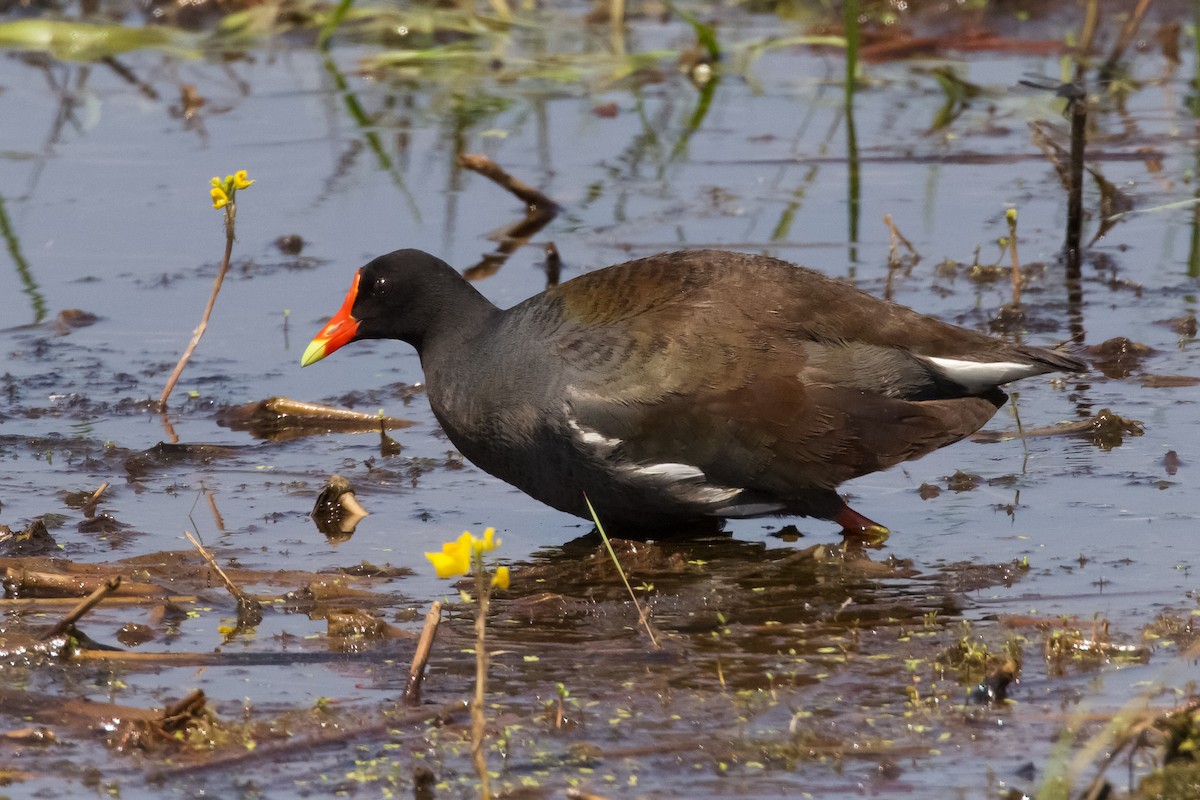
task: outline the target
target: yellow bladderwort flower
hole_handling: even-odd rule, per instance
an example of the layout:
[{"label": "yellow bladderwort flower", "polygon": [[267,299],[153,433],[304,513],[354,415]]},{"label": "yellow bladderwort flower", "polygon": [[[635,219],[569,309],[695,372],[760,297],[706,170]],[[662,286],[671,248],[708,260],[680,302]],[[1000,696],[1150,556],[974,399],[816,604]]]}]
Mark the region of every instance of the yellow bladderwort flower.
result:
[{"label": "yellow bladderwort flower", "polygon": [[[482,565],[482,556],[500,546],[501,540],[495,536],[495,528],[487,528],[479,538],[465,530],[456,540],[444,543],[440,552],[426,552],[425,556],[434,567],[439,578],[444,578],[467,574],[471,572],[477,561]],[[507,567],[497,567],[489,585],[503,589],[509,588],[509,571]]]},{"label": "yellow bladderwort flower", "polygon": [[482,538],[475,540],[475,546],[480,554],[489,552],[497,548],[502,542],[495,537],[495,529],[490,527],[484,530]]},{"label": "yellow bladderwort flower", "polygon": [[239,170],[231,177],[232,183],[235,189],[243,189],[247,188],[255,182],[254,180],[247,180],[247,170]]},{"label": "yellow bladderwort flower", "polygon": [[503,590],[508,590],[510,583],[510,574],[509,567],[505,566],[501,566],[496,569],[491,582],[491,586]]},{"label": "yellow bladderwort flower", "polygon": [[471,569],[475,537],[468,532],[464,532],[457,540],[444,543],[441,552],[426,552],[425,555],[434,567],[439,578],[447,578],[467,574]]},{"label": "yellow bladderwort flower", "polygon": [[226,175],[224,179],[213,177],[210,181],[214,209],[220,209],[233,202],[237,190],[244,189],[252,185],[256,181],[248,179],[246,170],[240,170],[231,175]]}]

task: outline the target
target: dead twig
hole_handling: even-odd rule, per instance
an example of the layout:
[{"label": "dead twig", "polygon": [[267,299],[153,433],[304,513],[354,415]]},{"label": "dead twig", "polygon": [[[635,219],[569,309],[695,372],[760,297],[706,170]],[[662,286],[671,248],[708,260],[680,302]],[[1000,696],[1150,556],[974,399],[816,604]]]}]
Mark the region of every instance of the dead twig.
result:
[{"label": "dead twig", "polygon": [[115,576],[105,581],[54,625],[42,634],[38,639],[45,641],[68,631],[84,616],[110,594],[120,587],[122,580],[121,576]]},{"label": "dead twig", "polygon": [[382,427],[390,430],[407,428],[415,424],[409,420],[314,404],[282,397],[271,397],[261,401],[238,406],[226,407],[218,414],[217,423],[232,430],[247,431],[254,437],[276,441],[282,441],[334,431],[348,433],[374,432]]},{"label": "dead twig", "polygon": [[893,256],[898,261],[897,249],[896,245],[898,241],[901,244],[909,251],[910,255],[915,263],[921,259],[920,255],[911,243],[899,230],[895,224],[891,214],[885,213],[883,220],[889,230],[891,238],[891,251]]},{"label": "dead twig", "polygon": [[460,166],[485,176],[512,193],[526,205],[526,213],[523,219],[492,236],[500,242],[496,252],[487,254],[475,265],[463,271],[468,280],[478,280],[494,274],[513,252],[527,242],[557,215],[561,207],[541,192],[511,175],[486,156],[478,154],[462,154],[458,161]]},{"label": "dead twig", "polygon": [[1085,7],[1085,15],[1080,32],[1077,56],[1077,61],[1081,63],[1091,50],[1098,30],[1100,13],[1099,6],[1099,0],[1087,0]]},{"label": "dead twig", "polygon": [[1134,40],[1152,0],[1139,0],[1132,13],[1126,20],[1119,34],[1112,51],[1102,67],[1100,72],[1101,80],[1108,80],[1114,75],[1117,65],[1120,61],[1125,51]]},{"label": "dead twig", "polygon": [[420,700],[420,695],[426,667],[430,656],[433,642],[440,623],[441,601],[434,601],[426,616],[423,629],[415,652],[402,698],[403,703],[407,705],[417,705]]},{"label": "dead twig", "polygon": [[82,510],[85,516],[90,518],[94,516],[97,504],[101,496],[110,485],[107,481],[101,484],[84,504]]},{"label": "dead twig", "polygon": [[1081,74],[1068,97],[1068,109],[1071,119],[1071,133],[1068,169],[1068,207],[1066,241],[1065,246],[1068,278],[1078,279],[1081,265],[1081,239],[1083,220],[1082,198],[1086,143],[1086,132],[1088,112],[1086,93],[1082,85]]},{"label": "dead twig", "polygon": [[236,599],[238,611],[238,627],[250,627],[261,622],[262,616],[261,604],[257,599],[241,590],[221,568],[214,558],[191,532],[185,530],[184,534],[206,562],[217,574],[229,592]]},{"label": "dead twig", "polygon": [[885,298],[891,299],[892,294],[894,274],[904,267],[904,260],[899,253],[899,245],[902,244],[908,251],[910,268],[919,262],[920,256],[911,243],[901,234],[890,213],[885,213],[883,220],[890,233],[890,240],[888,262],[888,271],[885,289]]},{"label": "dead twig", "polygon": [[991,443],[1010,440],[1016,438],[1031,438],[1049,436],[1061,436],[1114,437],[1122,435],[1138,436],[1143,435],[1142,423],[1137,420],[1126,419],[1115,414],[1108,409],[1102,409],[1091,417],[1072,422],[1029,429],[1019,429],[1015,431],[978,431],[967,438],[972,441],[984,443]]},{"label": "dead twig", "polygon": [[561,207],[537,189],[514,177],[485,155],[479,154],[463,154],[459,156],[458,162],[461,167],[474,171],[488,178],[507,190],[531,207],[556,211]]},{"label": "dead twig", "polygon": [[[166,604],[183,605],[197,602],[199,598],[195,595],[177,595],[175,596],[122,596],[108,597],[106,602],[107,606],[138,606]],[[62,607],[68,604],[78,602],[75,597],[38,597],[36,598],[0,598],[0,610],[35,609],[45,609]]]},{"label": "dead twig", "polygon": [[215,495],[201,483],[201,488],[214,519],[215,526],[219,532],[223,534],[227,533],[223,517],[216,504]]},{"label": "dead twig", "polygon": [[544,267],[546,274],[547,288],[552,288],[558,285],[561,277],[562,263],[561,257],[554,242],[548,242],[545,247],[545,262]]},{"label": "dead twig", "polygon": [[[17,567],[6,567],[3,573],[3,582],[6,592],[17,597],[28,594],[51,595],[61,597],[83,597],[104,586],[111,577],[107,578],[94,575],[67,574],[29,570]],[[123,581],[114,589],[108,590],[124,596],[136,596],[161,600],[166,594],[162,587],[154,584]]]}]

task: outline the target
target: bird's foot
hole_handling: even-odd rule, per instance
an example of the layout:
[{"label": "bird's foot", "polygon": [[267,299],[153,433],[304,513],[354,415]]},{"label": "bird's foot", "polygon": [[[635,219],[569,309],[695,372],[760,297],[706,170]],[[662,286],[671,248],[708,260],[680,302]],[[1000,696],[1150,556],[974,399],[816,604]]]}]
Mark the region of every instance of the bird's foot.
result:
[{"label": "bird's foot", "polygon": [[882,544],[891,535],[888,528],[869,519],[855,511],[848,506],[843,505],[842,509],[833,517],[833,521],[842,526],[843,536],[865,541],[874,545]]}]

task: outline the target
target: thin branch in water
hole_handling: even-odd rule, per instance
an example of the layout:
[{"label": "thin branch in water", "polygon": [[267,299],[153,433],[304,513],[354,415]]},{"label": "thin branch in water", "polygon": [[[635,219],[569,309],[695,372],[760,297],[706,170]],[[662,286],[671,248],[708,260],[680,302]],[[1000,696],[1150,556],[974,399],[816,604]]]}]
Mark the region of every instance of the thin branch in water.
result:
[{"label": "thin branch in water", "polygon": [[556,211],[560,208],[559,204],[552,200],[540,191],[513,176],[498,165],[493,160],[482,154],[461,154],[457,160],[461,167],[474,171],[490,179],[513,194],[529,206]]},{"label": "thin branch in water", "polygon": [[1068,109],[1071,116],[1071,135],[1068,174],[1068,214],[1065,246],[1068,276],[1078,275],[1080,267],[1082,223],[1083,219],[1082,201],[1087,119],[1088,113],[1086,94],[1080,82],[1075,84],[1076,94],[1069,98]]},{"label": "thin branch in water", "polygon": [[551,288],[557,286],[560,282],[562,266],[562,260],[558,250],[554,242],[548,242],[545,247],[545,262],[544,266],[546,274],[547,288]]},{"label": "thin branch in water", "polygon": [[84,504],[81,509],[86,517],[90,518],[95,515],[96,507],[99,500],[110,484],[106,481],[98,487]]},{"label": "thin branch in water", "polygon": [[1109,80],[1114,74],[1117,66],[1126,50],[1136,37],[1139,29],[1152,0],[1139,0],[1132,13],[1125,21],[1119,34],[1113,49],[1100,71],[1101,80]]},{"label": "thin branch in water", "polygon": [[208,551],[191,532],[185,530],[184,534],[189,541],[196,549],[211,569],[215,571],[231,595],[237,602],[239,628],[252,626],[261,622],[262,616],[261,603],[255,598],[241,590],[228,576]]},{"label": "thin branch in water", "polygon": [[108,579],[77,605],[53,626],[40,636],[40,640],[45,641],[68,631],[84,616],[110,594],[119,588],[122,580],[119,575]]},{"label": "thin branch in water", "polygon": [[896,247],[897,241],[905,247],[909,252],[914,261],[919,261],[920,255],[915,248],[907,238],[903,236],[894,222],[891,213],[886,213],[883,219],[889,230],[891,238],[891,249],[894,255],[897,249]]},{"label": "thin branch in water", "polygon": [[495,273],[515,250],[523,245],[555,217],[561,206],[540,191],[509,174],[486,156],[478,154],[461,154],[458,160],[459,166],[479,173],[511,192],[526,205],[526,214],[522,220],[505,229],[497,237],[500,243],[495,253],[486,254],[479,263],[465,270],[463,275],[469,280],[479,280]]},{"label": "thin branch in water", "polygon": [[890,213],[885,213],[883,220],[889,230],[890,236],[888,263],[888,269],[884,297],[891,300],[893,288],[893,277],[904,265],[904,261],[899,252],[899,245],[902,244],[909,251],[910,267],[919,262],[920,256],[910,242],[901,234]]},{"label": "thin branch in water", "polygon": [[425,618],[424,626],[415,652],[402,698],[404,705],[417,705],[420,701],[421,689],[432,646],[440,623],[442,605],[441,601],[434,601]]}]

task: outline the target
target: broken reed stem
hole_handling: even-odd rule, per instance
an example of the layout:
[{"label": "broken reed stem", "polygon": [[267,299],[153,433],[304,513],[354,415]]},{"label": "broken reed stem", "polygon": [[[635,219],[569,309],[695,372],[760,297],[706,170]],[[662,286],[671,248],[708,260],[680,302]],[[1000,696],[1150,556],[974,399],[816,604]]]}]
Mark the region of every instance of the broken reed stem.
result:
[{"label": "broken reed stem", "polygon": [[1083,214],[1082,209],[1082,199],[1087,117],[1087,97],[1082,85],[1082,81],[1077,78],[1076,87],[1078,91],[1070,101],[1071,123],[1071,136],[1068,175],[1069,179],[1068,196],[1068,213],[1065,245],[1068,277],[1078,277],[1080,268],[1080,246]]},{"label": "broken reed stem", "polygon": [[545,261],[544,266],[546,274],[546,278],[547,288],[552,288],[558,285],[561,277],[562,263],[561,257],[554,242],[548,242],[545,247]]},{"label": "broken reed stem", "polygon": [[1085,7],[1085,15],[1080,34],[1078,47],[1077,62],[1081,64],[1092,48],[1099,23],[1099,0],[1087,0]]},{"label": "broken reed stem", "polygon": [[1134,40],[1152,0],[1140,0],[1123,25],[1113,49],[1101,70],[1102,79],[1111,77],[1124,52]]},{"label": "broken reed stem", "polygon": [[95,607],[107,596],[119,588],[122,580],[119,575],[108,579],[77,605],[53,626],[41,635],[39,639],[44,641],[66,632],[79,620]]},{"label": "broken reed stem", "polygon": [[[123,595],[107,598],[107,605],[112,606],[136,606],[169,604],[184,605],[197,602],[197,595],[149,596],[144,597]],[[39,609],[57,607],[79,602],[75,597],[43,597],[39,598],[0,598],[0,611],[16,609]]]},{"label": "broken reed stem", "polygon": [[185,530],[184,535],[195,548],[211,569],[215,571],[231,595],[240,601],[244,594],[224,572],[215,559],[190,531]]},{"label": "broken reed stem", "polygon": [[226,244],[222,261],[200,323],[194,331],[192,338],[169,377],[156,407],[159,412],[165,411],[168,399],[178,380],[205,332],[221,287],[229,268],[234,240],[234,222],[236,214],[236,204],[230,201],[225,207]]},{"label": "broken reed stem", "polygon": [[511,175],[484,154],[461,154],[458,159],[459,166],[476,172],[490,179],[513,194],[529,206],[551,210],[557,210],[560,206],[537,189]]},{"label": "broken reed stem", "polygon": [[224,519],[215,502],[215,495],[202,484],[202,488],[208,505],[213,516],[215,525],[218,531],[223,534],[227,532],[225,526]]},{"label": "broken reed stem", "polygon": [[625,15],[625,0],[610,0],[610,5],[609,12],[610,22],[614,27],[619,28],[624,25]]},{"label": "broken reed stem", "polygon": [[419,703],[421,690],[427,664],[431,653],[431,649],[440,623],[442,605],[441,601],[434,601],[426,615],[422,632],[413,659],[404,691],[401,700],[407,705],[415,705]]},{"label": "broken reed stem", "polygon": [[1007,210],[1006,215],[1009,232],[1009,245],[1012,261],[1012,300],[1011,305],[1014,307],[1019,306],[1021,298],[1021,281],[1020,264],[1018,252],[1017,225],[1017,212],[1015,208]]},{"label": "broken reed stem", "polygon": [[891,300],[893,287],[893,276],[903,265],[899,252],[899,244],[903,244],[909,252],[914,264],[918,262],[920,257],[913,246],[899,231],[890,213],[885,213],[883,220],[889,230],[890,238],[888,261],[888,269],[884,297]]},{"label": "broken reed stem", "polygon": [[[45,572],[20,568],[6,567],[0,574],[5,584],[13,585],[16,594],[39,593],[43,594],[54,593],[66,598],[77,598],[89,594],[105,584],[109,580],[94,575]],[[163,599],[164,595],[162,588],[154,584],[122,581],[118,586],[121,596],[135,596],[157,602]]]},{"label": "broken reed stem", "polygon": [[490,589],[486,583],[481,551],[477,551],[474,556],[474,568],[477,597],[477,606],[475,623],[476,643],[476,675],[474,696],[470,705],[471,727],[471,749],[472,761],[480,781],[480,800],[491,800],[490,781],[487,765],[487,753],[484,744],[484,738],[486,722],[484,704],[485,706],[487,673],[489,660],[486,649],[486,625],[490,596]]},{"label": "broken reed stem", "polygon": [[237,602],[239,627],[246,625],[254,625],[261,620],[261,603],[255,598],[242,591],[222,569],[214,558],[190,531],[185,530],[184,534],[196,549],[211,569],[215,571],[231,595]]},{"label": "broken reed stem", "polygon": [[891,250],[894,255],[897,250],[897,241],[905,247],[913,258],[919,260],[920,256],[911,243],[899,230],[895,223],[890,213],[886,213],[882,219],[889,230],[891,239]]},{"label": "broken reed stem", "polygon": [[86,517],[94,517],[96,506],[100,498],[110,485],[107,481],[101,484],[92,494],[82,507],[82,511]]}]

